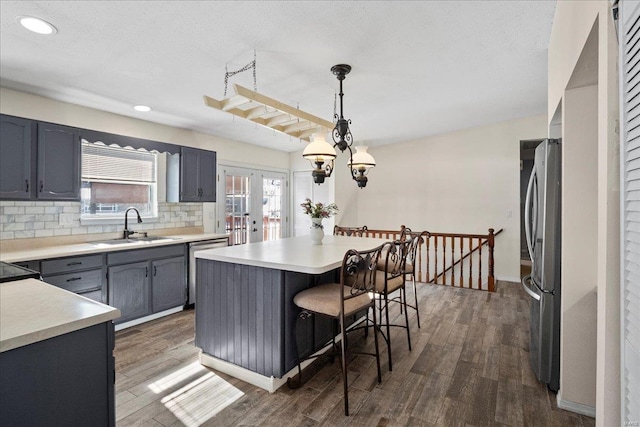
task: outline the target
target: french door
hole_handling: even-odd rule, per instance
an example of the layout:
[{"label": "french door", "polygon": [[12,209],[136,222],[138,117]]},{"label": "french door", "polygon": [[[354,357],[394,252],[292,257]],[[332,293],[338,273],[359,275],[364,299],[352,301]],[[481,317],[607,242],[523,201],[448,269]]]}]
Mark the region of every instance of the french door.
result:
[{"label": "french door", "polygon": [[236,245],[271,240],[276,240],[287,236],[287,178],[285,173],[266,171],[237,167],[221,166],[218,194],[225,194],[225,200],[224,209],[219,208],[219,230],[229,234],[231,244]]}]

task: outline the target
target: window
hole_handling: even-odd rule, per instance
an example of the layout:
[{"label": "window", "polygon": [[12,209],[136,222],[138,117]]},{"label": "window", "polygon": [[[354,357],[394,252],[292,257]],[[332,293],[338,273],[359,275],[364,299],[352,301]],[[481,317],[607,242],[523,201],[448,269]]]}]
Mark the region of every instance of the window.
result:
[{"label": "window", "polygon": [[82,142],[82,176],[81,199],[81,217],[85,219],[92,218],[97,219],[122,218],[127,208],[135,206],[143,217],[150,218],[157,217],[157,154],[126,148],[112,147],[97,143]]}]

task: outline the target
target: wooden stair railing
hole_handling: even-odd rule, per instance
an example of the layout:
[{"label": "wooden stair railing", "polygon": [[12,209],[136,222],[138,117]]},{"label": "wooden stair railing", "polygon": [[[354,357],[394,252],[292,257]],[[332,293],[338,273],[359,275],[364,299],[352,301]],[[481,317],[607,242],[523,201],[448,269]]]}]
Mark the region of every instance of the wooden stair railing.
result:
[{"label": "wooden stair railing", "polygon": [[[501,233],[503,229],[494,234],[494,229],[489,229],[487,235],[475,234],[441,233],[427,232],[421,233],[426,242],[419,248],[421,261],[419,265],[418,276],[423,282],[476,289],[483,289],[484,283],[487,285],[487,291],[495,292],[494,259],[495,236]],[[486,282],[483,281],[484,277],[482,272],[485,261],[487,267]],[[483,246],[489,246],[486,255],[486,262],[483,253]]]},{"label": "wooden stair railing", "polygon": [[[495,291],[494,258],[495,237],[504,230],[500,229],[495,233],[491,227],[486,234],[440,233],[425,231],[419,233],[422,238],[422,242],[418,249],[416,277],[417,281],[482,290]],[[362,236],[392,240],[400,239],[403,235],[406,227],[402,225],[399,230],[382,230],[370,229],[366,227],[335,227],[334,234],[341,235],[353,235],[353,230],[359,229],[363,231]],[[486,276],[483,276],[483,264],[486,269]],[[483,249],[486,245],[488,249],[483,255]]]}]

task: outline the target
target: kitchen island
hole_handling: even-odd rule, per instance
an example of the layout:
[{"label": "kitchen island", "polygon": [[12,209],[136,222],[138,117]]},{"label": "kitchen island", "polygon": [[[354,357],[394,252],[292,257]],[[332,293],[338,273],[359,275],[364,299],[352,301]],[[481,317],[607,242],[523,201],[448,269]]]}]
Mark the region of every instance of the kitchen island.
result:
[{"label": "kitchen island", "polygon": [[113,357],[114,335],[113,320],[120,316],[119,310],[37,280],[30,278],[0,284],[0,425],[15,426],[115,426],[114,405],[114,361]]},{"label": "kitchen island", "polygon": [[[296,342],[301,356],[311,354],[322,348],[336,333],[333,321],[312,316],[306,319],[299,319],[295,328],[298,311],[293,302],[293,296],[302,290],[318,284],[340,281],[338,273],[345,253],[348,249],[369,250],[382,244],[387,240],[330,235],[324,238],[322,245],[312,245],[309,236],[304,236],[214,249],[197,252],[196,344],[202,351],[200,358],[202,364],[233,376],[272,392],[285,383],[290,371],[296,367]],[[297,337],[294,343],[294,329]]]}]

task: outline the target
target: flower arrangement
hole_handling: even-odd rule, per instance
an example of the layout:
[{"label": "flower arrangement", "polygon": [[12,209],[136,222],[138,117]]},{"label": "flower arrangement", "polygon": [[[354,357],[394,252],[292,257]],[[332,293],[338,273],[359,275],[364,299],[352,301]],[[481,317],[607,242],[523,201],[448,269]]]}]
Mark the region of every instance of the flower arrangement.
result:
[{"label": "flower arrangement", "polygon": [[333,203],[326,205],[322,203],[314,203],[307,197],[304,202],[300,205],[303,209],[303,213],[310,216],[312,218],[328,218],[336,214],[338,210],[337,204]]}]

